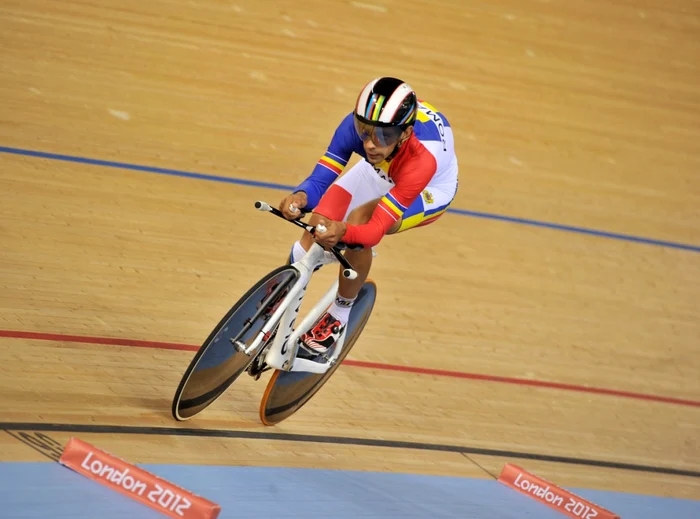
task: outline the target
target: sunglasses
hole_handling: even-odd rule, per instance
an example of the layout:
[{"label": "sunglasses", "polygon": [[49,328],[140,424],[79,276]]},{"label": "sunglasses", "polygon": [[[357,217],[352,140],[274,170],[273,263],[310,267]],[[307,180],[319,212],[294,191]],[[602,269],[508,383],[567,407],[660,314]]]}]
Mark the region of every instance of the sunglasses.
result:
[{"label": "sunglasses", "polygon": [[389,127],[375,126],[362,122],[355,116],[354,121],[355,129],[358,135],[363,142],[370,138],[376,146],[383,147],[388,147],[396,143],[399,139],[403,131],[401,127],[395,126]]}]

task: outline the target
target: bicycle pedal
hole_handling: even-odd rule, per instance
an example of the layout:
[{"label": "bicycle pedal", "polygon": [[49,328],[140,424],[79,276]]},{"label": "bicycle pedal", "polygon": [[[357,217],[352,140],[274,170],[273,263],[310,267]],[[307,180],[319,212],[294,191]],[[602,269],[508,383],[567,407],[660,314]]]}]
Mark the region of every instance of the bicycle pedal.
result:
[{"label": "bicycle pedal", "polygon": [[296,355],[299,359],[300,358],[307,360],[314,360],[324,353],[312,349],[306,346],[300,341],[299,344]]},{"label": "bicycle pedal", "polygon": [[263,373],[271,369],[264,361],[265,353],[268,348],[266,348],[262,351],[261,351],[249,365],[246,370],[249,375],[255,380],[258,380]]},{"label": "bicycle pedal", "polygon": [[333,345],[329,350],[322,352],[311,349],[300,343],[297,352],[297,357],[305,360],[309,360],[315,362],[322,363],[321,360],[324,360],[332,366],[338,361],[332,360],[331,355],[333,351]]},{"label": "bicycle pedal", "polygon": [[250,367],[247,371],[250,376],[256,381],[260,379],[261,375],[265,372],[270,370],[273,368],[269,368],[265,363],[261,369],[250,369]]}]

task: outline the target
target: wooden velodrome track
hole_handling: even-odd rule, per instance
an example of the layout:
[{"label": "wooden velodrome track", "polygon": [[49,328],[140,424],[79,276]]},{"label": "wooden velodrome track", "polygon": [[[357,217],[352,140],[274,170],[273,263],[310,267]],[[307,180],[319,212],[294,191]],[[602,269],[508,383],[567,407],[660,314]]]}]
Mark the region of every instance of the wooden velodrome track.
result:
[{"label": "wooden velodrome track", "polygon": [[[317,467],[487,477],[513,461],[561,485],[691,498],[700,496],[700,179],[700,4],[686,0],[448,2],[382,0],[378,2],[71,1],[5,0],[0,7],[0,217],[0,363],[0,411],[10,433],[0,436],[1,461],[46,459],[16,438],[18,430],[41,431],[62,444],[83,424],[82,438],[132,462]],[[220,400],[190,423],[175,423],[169,415],[170,398],[192,354],[175,345],[197,346],[227,309],[253,282],[282,262],[298,232],[292,227],[252,209],[257,198],[276,203],[286,191],[263,186],[225,183],[64,159],[77,157],[294,186],[310,171],[363,84],[379,74],[400,76],[447,115],[456,132],[461,188],[453,207],[474,213],[448,213],[438,224],[383,240],[371,274],[380,287],[376,309],[350,360],[303,410],[273,429],[260,424],[257,413],[265,382],[242,377]],[[464,447],[465,452],[287,440],[276,433],[446,445]],[[488,217],[500,215],[649,239],[647,243]],[[228,437],[177,436],[148,427],[235,431]],[[545,456],[609,462],[607,466],[546,460]],[[388,369],[393,366],[450,371],[431,375]],[[608,389],[637,396],[582,391],[583,387]],[[570,385],[575,388],[536,386],[540,382]],[[640,465],[642,470],[621,469],[616,464]]]}]

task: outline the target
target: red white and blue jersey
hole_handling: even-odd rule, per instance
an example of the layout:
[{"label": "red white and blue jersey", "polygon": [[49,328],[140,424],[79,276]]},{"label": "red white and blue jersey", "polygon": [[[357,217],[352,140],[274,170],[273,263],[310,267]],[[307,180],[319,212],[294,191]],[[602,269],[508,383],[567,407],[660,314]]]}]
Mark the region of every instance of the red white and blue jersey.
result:
[{"label": "red white and blue jersey", "polygon": [[[417,117],[412,135],[401,147],[391,160],[373,166],[376,173],[392,186],[381,200],[370,221],[363,225],[349,226],[342,241],[370,246],[378,243],[395,222],[402,218],[407,209],[418,198],[428,185],[456,186],[458,168],[454,148],[454,139],[452,129],[445,116],[429,104],[419,100]],[[307,209],[315,208],[326,191],[342,172],[354,152],[366,159],[362,141],[355,131],[352,112],[339,125],[326,152],[317,163],[311,175],[294,190],[307,193]]]}]

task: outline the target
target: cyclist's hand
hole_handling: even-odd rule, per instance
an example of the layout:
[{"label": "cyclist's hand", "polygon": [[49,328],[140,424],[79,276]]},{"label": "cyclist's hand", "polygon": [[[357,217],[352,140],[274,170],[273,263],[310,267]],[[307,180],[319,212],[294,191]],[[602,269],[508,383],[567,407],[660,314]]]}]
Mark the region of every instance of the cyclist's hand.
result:
[{"label": "cyclist's hand", "polygon": [[[314,236],[316,241],[325,248],[331,248],[341,241],[347,230],[347,225],[343,222],[334,221],[322,219],[318,222]],[[319,226],[325,226],[326,231],[321,233],[318,229]]]},{"label": "cyclist's hand", "polygon": [[279,208],[280,211],[286,219],[291,220],[298,219],[302,214],[301,209],[307,206],[307,197],[305,192],[302,191],[294,193],[284,198],[281,202]]}]

